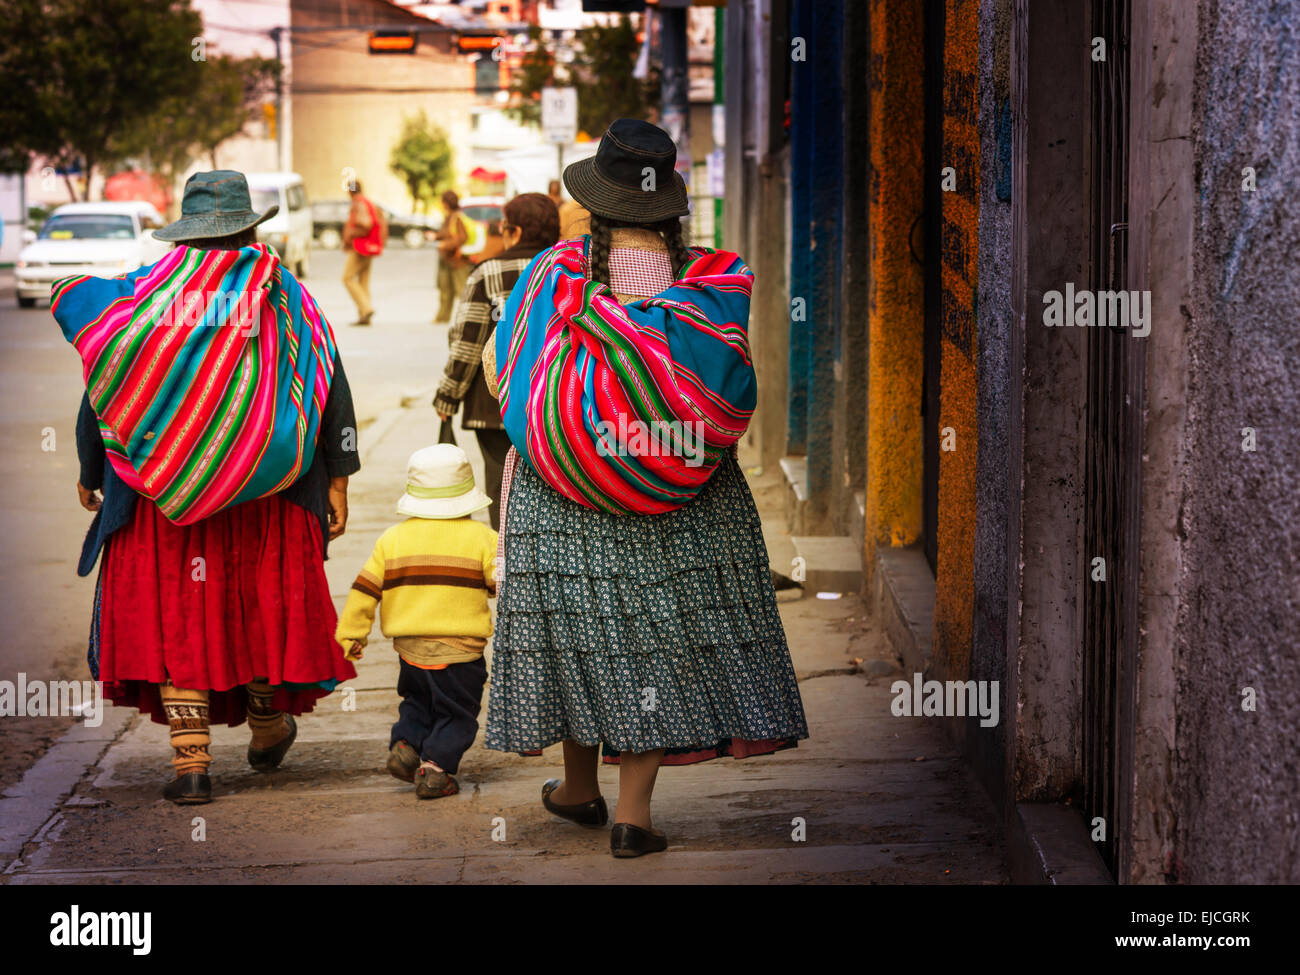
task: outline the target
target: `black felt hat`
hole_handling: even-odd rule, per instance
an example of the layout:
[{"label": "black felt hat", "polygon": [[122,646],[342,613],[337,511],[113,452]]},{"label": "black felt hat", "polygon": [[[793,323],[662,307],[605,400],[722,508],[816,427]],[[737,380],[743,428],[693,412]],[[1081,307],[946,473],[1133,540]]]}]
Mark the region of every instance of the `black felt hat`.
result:
[{"label": "black felt hat", "polygon": [[665,131],[647,122],[635,119],[619,119],[612,123],[602,137],[595,155],[567,166],[562,176],[565,186],[576,202],[594,215],[634,223],[653,223],[672,217],[680,217],[689,214],[689,200],[684,180],[675,170],[676,146]]}]

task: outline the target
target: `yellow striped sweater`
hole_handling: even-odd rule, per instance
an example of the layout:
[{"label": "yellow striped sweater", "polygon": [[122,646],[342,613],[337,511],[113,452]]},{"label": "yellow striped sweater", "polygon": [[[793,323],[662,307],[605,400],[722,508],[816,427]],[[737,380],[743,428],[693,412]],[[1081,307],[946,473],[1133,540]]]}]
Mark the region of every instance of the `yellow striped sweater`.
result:
[{"label": "yellow striped sweater", "polygon": [[[496,592],[495,564],[497,533],[482,523],[466,517],[448,520],[409,518],[385,531],[352,586],[336,630],[336,638],[346,650],[354,640],[366,644],[378,605],[382,634],[396,640],[412,636],[437,641],[448,637],[454,647],[483,647],[493,631],[487,596]],[[473,659],[478,654],[461,652],[459,660]],[[441,662],[459,662],[446,656]]]}]

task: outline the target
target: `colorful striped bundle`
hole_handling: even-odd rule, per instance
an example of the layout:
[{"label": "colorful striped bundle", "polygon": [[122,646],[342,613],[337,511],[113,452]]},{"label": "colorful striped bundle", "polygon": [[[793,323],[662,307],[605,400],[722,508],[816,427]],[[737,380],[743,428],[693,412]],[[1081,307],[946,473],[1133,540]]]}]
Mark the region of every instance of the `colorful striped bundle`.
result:
[{"label": "colorful striped bundle", "polygon": [[746,332],[753,275],[736,254],[696,247],[674,285],[652,297],[622,305],[607,286],[587,279],[589,237],[559,243],[534,259],[513,290],[495,334],[501,408],[506,430],[521,456],[557,491],[585,506],[617,514],[657,514],[679,508],[696,497],[727,449],[744,433],[756,404],[756,381]]},{"label": "colorful striped bundle", "polygon": [[225,508],[283,490],[310,466],[333,371],[336,340],[313,300],[266,246],[258,244],[235,250],[209,250],[179,246],[157,263],[117,278],[73,277],[54,282],[51,312],[81,357],[89,400],[99,418],[108,459],[131,488],[154,501],[170,522],[189,525]]}]

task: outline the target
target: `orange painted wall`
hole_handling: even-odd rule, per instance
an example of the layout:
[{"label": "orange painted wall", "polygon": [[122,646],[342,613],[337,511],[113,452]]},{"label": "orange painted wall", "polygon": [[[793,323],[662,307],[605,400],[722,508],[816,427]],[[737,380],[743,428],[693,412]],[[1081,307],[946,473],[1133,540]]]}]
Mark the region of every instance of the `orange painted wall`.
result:
[{"label": "orange painted wall", "polygon": [[973,557],[975,532],[977,431],[975,303],[978,272],[978,180],[980,156],[978,129],[978,3],[947,0],[944,79],[944,165],[955,168],[956,189],[943,194],[942,265],[942,303],[940,444],[946,427],[955,433],[955,451],[940,451],[938,510],[938,557],[933,660],[941,678],[964,678],[969,674],[974,595]]},{"label": "orange painted wall", "polygon": [[878,547],[910,545],[918,540],[922,527],[922,431],[920,409],[923,366],[923,272],[912,256],[908,238],[923,207],[923,21],[921,0],[873,0],[871,7],[870,136],[869,212],[871,248],[869,299],[868,405],[864,564],[870,577]]}]

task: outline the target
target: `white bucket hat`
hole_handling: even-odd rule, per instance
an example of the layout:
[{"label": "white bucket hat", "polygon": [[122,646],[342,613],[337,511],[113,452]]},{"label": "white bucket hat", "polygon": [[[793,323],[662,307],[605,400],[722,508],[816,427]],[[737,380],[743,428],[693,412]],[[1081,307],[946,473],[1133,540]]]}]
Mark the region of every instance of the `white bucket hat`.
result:
[{"label": "white bucket hat", "polygon": [[449,519],[462,517],[489,507],[493,501],[476,485],[472,469],[463,450],[454,444],[439,444],[417,450],[408,461],[406,491],[397,503],[397,512],[405,516],[432,519]]}]

